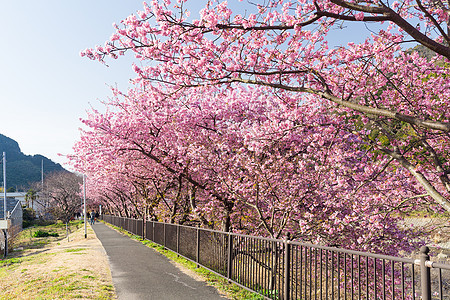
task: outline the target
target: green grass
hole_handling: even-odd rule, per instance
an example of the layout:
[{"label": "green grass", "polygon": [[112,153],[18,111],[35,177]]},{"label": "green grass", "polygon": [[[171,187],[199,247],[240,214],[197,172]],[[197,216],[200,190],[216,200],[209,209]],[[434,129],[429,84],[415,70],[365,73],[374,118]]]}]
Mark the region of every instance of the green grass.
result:
[{"label": "green grass", "polygon": [[59,235],[58,233],[54,232],[49,232],[41,230],[38,230],[33,233],[33,237],[39,237],[37,238],[44,237],[58,237]]},{"label": "green grass", "polygon": [[[411,218],[415,218],[413,217],[420,218],[436,218],[440,219],[441,218],[446,219],[450,218],[450,212],[444,211],[446,212],[439,213],[432,211],[412,211],[414,212],[409,212],[406,216],[406,217]],[[405,217],[405,215],[400,215],[403,216]]]},{"label": "green grass", "polygon": [[98,294],[96,299],[99,300],[109,300],[111,299],[111,295],[114,291],[114,287],[111,285],[105,285],[101,286],[98,292]]},{"label": "green grass", "polygon": [[[54,241],[59,241],[66,238],[66,226],[63,222],[58,222],[53,224],[41,226],[35,225],[31,227],[26,228],[16,237],[11,241],[12,249],[23,248],[31,248],[35,249],[42,248]],[[77,220],[69,223],[69,233],[76,230],[82,226],[82,222]],[[19,252],[24,250],[14,250],[9,253]]]},{"label": "green grass", "polygon": [[0,260],[0,267],[9,266],[13,265],[14,264],[20,264],[23,260],[23,258],[10,258],[8,259]]},{"label": "green grass", "polygon": [[[68,270],[63,266],[46,269],[46,264],[56,259],[63,253],[68,252],[72,255],[81,255],[86,253],[87,248],[82,247],[52,252],[52,248],[40,250],[49,243],[61,244],[57,242],[66,239],[66,228],[65,224],[60,223],[44,226],[36,226],[24,229],[14,241],[13,247],[20,247],[20,251],[11,251],[6,259],[0,259],[0,300],[19,299],[75,299],[79,298],[88,299],[92,294],[92,299],[109,300],[114,298],[114,289],[112,285],[106,283],[102,277],[90,270],[84,268],[80,268],[75,272]],[[70,222],[70,232],[73,232],[81,228],[82,223],[78,222]],[[26,256],[22,256],[25,250],[40,248]],[[42,235],[38,231],[57,234],[50,234],[43,237],[34,237]],[[36,266],[43,265],[42,272],[36,272]],[[10,276],[14,276],[15,280],[13,285]]]},{"label": "green grass", "polygon": [[142,237],[131,234],[120,228],[107,223],[104,223],[109,226],[133,239],[134,239],[149,247],[154,249],[171,260],[198,274],[209,284],[225,294],[230,298],[236,300],[261,300],[265,298],[257,293],[254,293],[242,288],[235,284],[228,282],[228,280],[204,268],[200,267],[197,268],[197,264],[180,256],[173,252],[151,241],[146,240],[142,240]]},{"label": "green grass", "polygon": [[86,248],[78,248],[74,249],[67,249],[64,251],[70,253],[74,252],[78,252],[86,250]]}]

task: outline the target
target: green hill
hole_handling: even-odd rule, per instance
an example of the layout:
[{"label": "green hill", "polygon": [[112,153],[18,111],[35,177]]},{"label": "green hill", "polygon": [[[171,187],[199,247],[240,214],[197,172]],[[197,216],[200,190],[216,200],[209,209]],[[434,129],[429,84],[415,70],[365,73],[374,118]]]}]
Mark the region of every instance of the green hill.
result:
[{"label": "green hill", "polygon": [[[59,164],[55,163],[49,159],[41,155],[26,155],[22,153],[18,144],[16,141],[1,134],[0,135],[0,158],[2,158],[2,153],[6,152],[7,163],[6,161],[7,169],[6,167],[7,188],[13,188],[26,191],[32,183],[41,181],[41,165],[43,160],[44,170],[44,175],[50,173],[57,171],[62,171],[65,169]],[[3,172],[0,172],[0,177],[1,179],[0,186],[3,186]]]},{"label": "green hill", "polygon": [[419,55],[426,58],[428,60],[429,60],[435,56],[436,56],[436,53],[430,49],[420,44],[416,46],[405,51],[408,53],[417,52],[418,52]]}]

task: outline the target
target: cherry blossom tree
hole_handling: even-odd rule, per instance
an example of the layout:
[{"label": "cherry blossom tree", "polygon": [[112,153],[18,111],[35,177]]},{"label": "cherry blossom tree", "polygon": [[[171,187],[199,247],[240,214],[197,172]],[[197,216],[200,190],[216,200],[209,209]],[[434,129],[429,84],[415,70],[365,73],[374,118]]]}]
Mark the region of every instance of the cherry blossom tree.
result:
[{"label": "cherry blossom tree", "polygon": [[[188,89],[205,85],[216,86],[216,94],[241,85],[269,86],[272,96],[294,101],[291,106],[312,100],[327,108],[323,113],[339,115],[343,123],[363,142],[367,150],[377,155],[386,168],[403,167],[421,187],[421,196],[427,201],[432,201],[450,212],[449,106],[450,83],[448,79],[450,54],[449,41],[449,3],[442,1],[345,1],[339,0],[317,1],[267,1],[246,8],[245,14],[233,12],[226,1],[208,1],[197,19],[191,18],[187,1],[177,1],[173,6],[169,0],[144,4],[144,10],[122,21],[109,41],[103,46],[86,50],[81,54],[103,62],[107,56],[115,58],[131,50],[141,63],[133,66],[138,76],[136,80],[145,89],[157,82],[172,86],[176,89]],[[364,42],[330,48],[328,40],[345,22],[368,23],[379,23],[380,29],[369,34]],[[416,52],[408,53],[401,47],[408,42],[419,43],[437,54],[430,60],[420,57]],[[330,136],[340,133],[337,128]],[[300,101],[296,94],[304,95]]]},{"label": "cherry blossom tree", "polygon": [[132,183],[140,182],[140,189],[146,193],[135,206],[150,206],[155,216],[173,222],[198,222],[208,227],[280,238],[286,235],[294,239],[375,251],[393,252],[410,247],[406,238],[411,232],[398,227],[398,215],[391,214],[408,208],[402,203],[405,198],[414,198],[420,191],[403,171],[392,171],[387,158],[373,162],[374,154],[362,148],[365,142],[346,128],[344,116],[327,113],[328,108],[313,100],[293,108],[294,99],[274,97],[266,87],[229,89],[226,93],[214,93],[215,87],[192,88],[188,90],[172,91],[169,98],[166,87],[162,90],[153,87],[144,91],[139,87],[124,94],[117,91],[106,113],[92,112],[85,123],[91,130],[85,131],[75,148],[74,165],[81,172],[89,174],[90,181],[105,182],[103,187],[99,185],[95,188],[107,202],[118,211],[126,211],[133,203],[133,197],[123,198],[111,189],[121,186],[124,194],[135,193]]}]

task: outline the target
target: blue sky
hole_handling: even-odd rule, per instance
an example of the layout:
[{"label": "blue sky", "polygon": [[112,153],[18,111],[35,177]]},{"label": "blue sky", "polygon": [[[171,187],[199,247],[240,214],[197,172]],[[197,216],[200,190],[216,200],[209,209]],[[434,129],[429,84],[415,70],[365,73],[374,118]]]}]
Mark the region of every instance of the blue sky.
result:
[{"label": "blue sky", "polygon": [[[0,56],[0,133],[17,141],[25,155],[42,154],[56,162],[63,163],[67,160],[57,155],[71,153],[73,144],[79,137],[79,129],[82,125],[79,119],[84,117],[91,106],[101,108],[99,101],[107,99],[111,94],[109,87],[117,85],[120,89],[126,89],[130,78],[134,77],[131,67],[132,57],[122,57],[118,60],[108,61],[109,67],[79,56],[80,50],[104,43],[114,31],[112,26],[114,22],[118,23],[132,13],[142,9],[142,0],[0,0],[1,5],[0,16],[1,39]],[[367,34],[359,35],[357,30],[352,30],[353,34],[344,36],[349,40],[358,40]],[[192,9],[194,16],[202,6],[203,1],[195,0],[196,7]]]},{"label": "blue sky", "polygon": [[72,146],[79,136],[80,118],[85,116],[90,106],[99,107],[99,100],[106,99],[111,95],[108,85],[117,85],[121,88],[127,89],[129,78],[133,77],[130,59],[122,59],[112,62],[109,67],[79,56],[80,50],[104,43],[113,33],[112,22],[118,23],[132,13],[142,8],[142,0],[37,0],[18,0],[10,1],[2,0],[0,14],[1,41],[0,54],[0,133],[16,140],[25,154],[42,154],[59,163],[66,161],[65,157],[59,157],[57,153],[70,154]]}]

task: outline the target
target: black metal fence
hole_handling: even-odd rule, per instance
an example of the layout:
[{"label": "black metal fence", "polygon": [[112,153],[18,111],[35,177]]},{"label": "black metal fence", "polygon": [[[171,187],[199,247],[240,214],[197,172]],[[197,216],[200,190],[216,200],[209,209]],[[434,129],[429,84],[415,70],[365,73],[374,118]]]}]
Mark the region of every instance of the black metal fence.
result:
[{"label": "black metal fence", "polygon": [[419,259],[402,258],[282,240],[264,238],[165,223],[147,221],[104,215],[102,220],[161,245],[231,281],[268,299],[433,299],[450,299],[450,264],[435,261],[428,256],[428,247],[422,247]]}]

